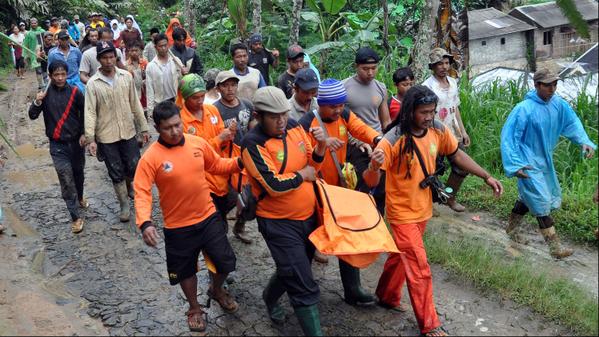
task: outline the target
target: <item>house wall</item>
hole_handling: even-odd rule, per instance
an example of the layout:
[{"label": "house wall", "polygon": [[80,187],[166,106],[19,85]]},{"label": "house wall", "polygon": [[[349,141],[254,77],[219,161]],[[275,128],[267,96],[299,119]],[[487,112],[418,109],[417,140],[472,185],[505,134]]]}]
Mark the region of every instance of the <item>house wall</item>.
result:
[{"label": "house wall", "polygon": [[[535,54],[537,59],[541,60],[549,58],[559,58],[572,57],[580,54],[592,47],[598,40],[598,21],[594,20],[589,22],[590,39],[579,40],[579,36],[571,26],[567,25],[545,29],[537,28],[534,34]],[[544,45],[544,32],[548,31],[553,31],[553,40],[551,45]],[[569,42],[573,40],[576,42]]]},{"label": "house wall", "polygon": [[[525,69],[527,65],[527,61],[526,57],[527,51],[526,37],[525,32],[518,32],[518,33],[473,40],[469,41],[469,63],[472,75],[500,66],[519,69]],[[505,44],[501,45],[501,38],[505,38]],[[484,40],[486,45],[481,45]]]}]

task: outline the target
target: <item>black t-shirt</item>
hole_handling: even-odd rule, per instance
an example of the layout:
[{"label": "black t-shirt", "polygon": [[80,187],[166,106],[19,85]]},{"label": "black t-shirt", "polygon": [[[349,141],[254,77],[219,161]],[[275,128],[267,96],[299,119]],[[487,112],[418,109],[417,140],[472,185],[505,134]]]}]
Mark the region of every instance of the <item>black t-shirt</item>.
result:
[{"label": "black t-shirt", "polygon": [[269,67],[274,63],[275,59],[271,52],[269,52],[264,49],[262,49],[259,53],[255,53],[250,50],[248,65],[251,67],[258,69],[261,73],[266,83],[266,85],[270,85],[269,72]]},{"label": "black t-shirt", "polygon": [[277,87],[284,91],[285,95],[286,95],[287,99],[291,98],[293,94],[293,85],[295,78],[295,76],[290,74],[286,71],[284,73],[279,76],[277,83]]},{"label": "black t-shirt", "polygon": [[254,119],[253,112],[254,108],[251,102],[245,99],[239,98],[239,104],[235,107],[229,107],[223,104],[220,99],[212,104],[218,109],[224,124],[224,128],[228,128],[234,120],[237,122],[237,134],[235,135],[234,144],[241,145],[241,140],[249,130],[249,122]]}]

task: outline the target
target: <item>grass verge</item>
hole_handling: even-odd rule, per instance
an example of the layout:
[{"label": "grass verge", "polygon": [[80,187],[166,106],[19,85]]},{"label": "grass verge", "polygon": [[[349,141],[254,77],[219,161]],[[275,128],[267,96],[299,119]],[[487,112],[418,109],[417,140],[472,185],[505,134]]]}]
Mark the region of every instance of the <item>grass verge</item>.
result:
[{"label": "grass verge", "polygon": [[434,229],[425,235],[425,244],[429,261],[442,266],[446,269],[472,282],[480,289],[493,291],[520,304],[528,306],[545,317],[568,327],[578,334],[583,335],[598,335],[599,314],[597,299],[569,280],[550,276],[546,272],[532,270],[532,263],[524,258],[517,258],[508,262],[498,251],[482,245],[473,238],[466,236],[452,242],[440,232],[436,233]]}]

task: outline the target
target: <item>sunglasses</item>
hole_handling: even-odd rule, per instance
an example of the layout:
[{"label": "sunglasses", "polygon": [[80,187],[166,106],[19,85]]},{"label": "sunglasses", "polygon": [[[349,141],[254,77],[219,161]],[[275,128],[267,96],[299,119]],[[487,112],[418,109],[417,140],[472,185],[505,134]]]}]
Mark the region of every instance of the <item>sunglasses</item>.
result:
[{"label": "sunglasses", "polygon": [[430,104],[437,103],[438,99],[439,98],[435,95],[428,95],[421,97],[416,100],[416,105],[425,105]]}]

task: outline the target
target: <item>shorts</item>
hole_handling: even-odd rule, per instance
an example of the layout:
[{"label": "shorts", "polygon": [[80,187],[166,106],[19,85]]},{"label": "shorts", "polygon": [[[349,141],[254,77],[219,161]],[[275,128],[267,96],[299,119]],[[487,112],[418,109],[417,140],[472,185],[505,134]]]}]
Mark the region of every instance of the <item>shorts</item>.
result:
[{"label": "shorts", "polygon": [[25,61],[24,57],[18,57],[20,58],[16,58],[15,63],[15,69],[21,69],[25,68]]},{"label": "shorts", "polygon": [[198,258],[201,251],[208,255],[214,264],[218,274],[226,274],[235,270],[236,262],[236,257],[232,248],[227,238],[221,218],[217,213],[215,213],[203,221],[196,224],[180,228],[170,229],[164,229],[166,257],[168,276],[171,285],[175,285],[186,279],[195,275],[198,270]]}]

